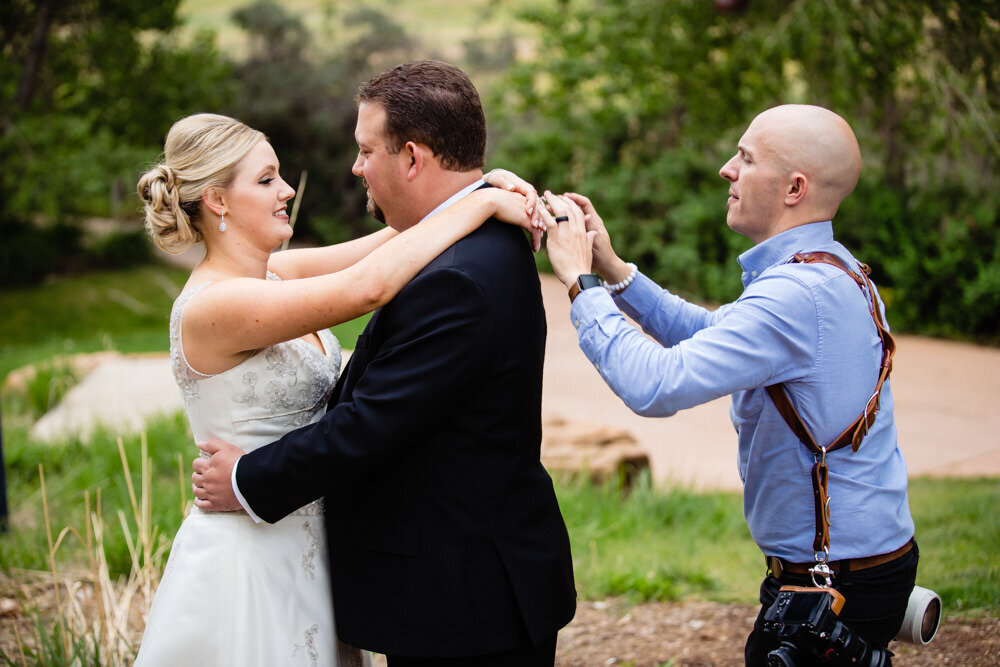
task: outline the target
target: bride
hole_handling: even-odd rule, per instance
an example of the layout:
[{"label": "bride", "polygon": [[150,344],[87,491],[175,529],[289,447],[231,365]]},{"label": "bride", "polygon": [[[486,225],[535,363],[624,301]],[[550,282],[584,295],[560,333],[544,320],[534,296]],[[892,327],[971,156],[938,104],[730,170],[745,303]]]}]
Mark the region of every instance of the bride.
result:
[{"label": "bride", "polygon": [[[327,327],[356,318],[387,303],[432,259],[492,216],[527,228],[538,238],[538,229],[529,216],[538,201],[529,186],[480,189],[402,234],[388,228],[353,241],[327,247],[270,253],[292,235],[287,207],[295,192],[279,175],[276,154],[265,136],[235,119],[201,113],[176,122],[167,135],[163,162],[141,177],[137,189],[145,205],[146,227],[156,246],[174,254],[203,239],[207,251],[174,304],[169,323],[171,359],[195,440],[224,439],[250,451],[322,416],[341,369],[341,348]],[[142,665],[370,665],[370,655],[336,641],[321,505],[319,500],[274,524],[256,523],[245,513],[209,513],[192,508],[176,535],[164,574],[151,608],[136,664]],[[506,174],[491,179],[513,180]]]}]

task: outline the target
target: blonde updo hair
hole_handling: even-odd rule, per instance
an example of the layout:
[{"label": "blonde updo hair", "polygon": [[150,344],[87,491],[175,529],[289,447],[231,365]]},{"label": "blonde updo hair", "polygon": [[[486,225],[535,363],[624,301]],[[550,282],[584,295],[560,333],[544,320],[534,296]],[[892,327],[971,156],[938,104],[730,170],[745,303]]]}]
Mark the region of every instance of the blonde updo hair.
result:
[{"label": "blonde updo hair", "polygon": [[186,117],[173,124],[166,138],[163,162],[155,166],[139,179],[137,193],[144,203],[145,227],[155,245],[166,252],[173,254],[182,252],[204,238],[198,227],[202,214],[201,204],[203,192],[212,187],[225,188],[231,183],[238,163],[261,141],[267,139],[265,135],[230,117],[214,114],[202,113]]}]

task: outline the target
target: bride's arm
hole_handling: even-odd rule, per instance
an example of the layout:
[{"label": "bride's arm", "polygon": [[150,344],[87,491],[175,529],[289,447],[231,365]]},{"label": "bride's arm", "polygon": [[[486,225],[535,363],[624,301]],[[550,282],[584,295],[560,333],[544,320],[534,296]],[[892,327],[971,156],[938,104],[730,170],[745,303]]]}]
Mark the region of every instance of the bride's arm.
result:
[{"label": "bride's arm", "polygon": [[[350,241],[321,247],[280,251],[272,254],[268,263],[268,269],[285,279],[307,278],[340,271],[359,261],[398,233],[390,227]],[[537,251],[544,226],[536,209],[539,199],[536,189],[529,183],[512,172],[501,169],[494,169],[483,176],[484,180],[495,187],[519,193],[525,197],[527,213],[537,226],[532,230],[533,245]]]},{"label": "bride's arm", "polygon": [[443,251],[493,216],[534,232],[533,222],[526,213],[524,196],[492,187],[473,192],[448,208],[384,243],[358,262],[338,272],[303,279],[271,281],[247,278],[228,279],[205,287],[186,307],[182,323],[185,354],[191,366],[205,373],[217,373],[232,367],[244,359],[249,351],[291,339],[356,318],[387,303],[422,269]]},{"label": "bride's arm", "polygon": [[285,279],[307,278],[340,271],[358,262],[384,243],[399,233],[389,227],[350,241],[321,247],[286,250],[272,253],[268,262],[268,269]]}]

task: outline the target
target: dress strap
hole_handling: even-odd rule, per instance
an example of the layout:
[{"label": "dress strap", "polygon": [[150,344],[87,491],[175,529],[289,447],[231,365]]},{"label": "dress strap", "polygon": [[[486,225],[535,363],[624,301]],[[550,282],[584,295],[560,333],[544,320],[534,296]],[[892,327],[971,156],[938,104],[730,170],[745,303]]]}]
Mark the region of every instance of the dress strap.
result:
[{"label": "dress strap", "polygon": [[205,287],[211,284],[211,280],[186,289],[178,296],[173,305],[169,325],[170,348],[175,375],[179,381],[184,378],[194,379],[212,377],[212,375],[202,373],[192,368],[187,361],[183,348],[181,323],[185,307],[194,296]]}]

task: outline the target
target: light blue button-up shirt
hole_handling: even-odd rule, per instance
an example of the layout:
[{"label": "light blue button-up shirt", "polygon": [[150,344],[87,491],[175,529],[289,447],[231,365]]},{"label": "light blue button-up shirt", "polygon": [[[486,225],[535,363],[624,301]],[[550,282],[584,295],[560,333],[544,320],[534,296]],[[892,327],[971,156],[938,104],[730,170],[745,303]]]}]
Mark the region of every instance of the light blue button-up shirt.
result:
[{"label": "light blue button-up shirt", "polygon": [[[823,251],[835,254],[852,267],[857,263],[845,247],[834,240],[831,221],[803,225],[768,239],[740,256],[745,290],[737,300],[712,312],[663,290],[642,274],[621,294],[612,298],[604,288],[588,288],[576,298],[570,312],[583,352],[626,405],[640,415],[660,418],[731,393],[731,417],[738,436],[738,468],[744,484],[744,513],[753,537],[764,553],[795,562],[812,562],[815,521],[810,471],[815,458],[791,432],[765,391],[765,386],[783,382],[791,400],[819,444],[828,444],[861,414],[876,385],[882,348],[868,308],[869,300],[846,273],[828,264],[788,264],[795,252]],[[828,455],[831,522],[831,561],[889,553],[905,544],[915,532],[907,500],[907,471],[897,440],[890,383],[884,383],[881,394],[881,410],[857,453],[847,447]],[[632,317],[655,342],[648,339],[626,321],[621,311]],[[698,442],[678,442],[677,447],[697,448]]]}]

